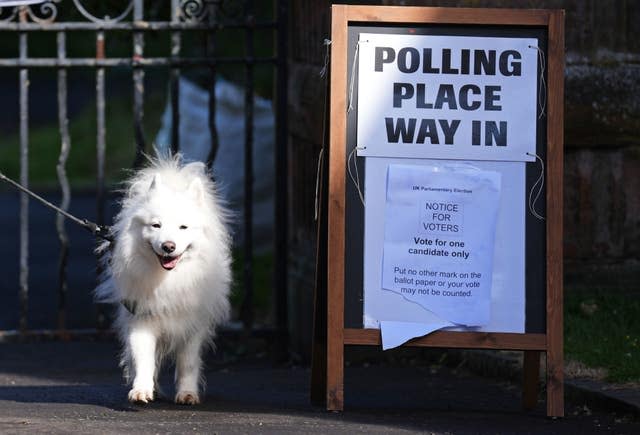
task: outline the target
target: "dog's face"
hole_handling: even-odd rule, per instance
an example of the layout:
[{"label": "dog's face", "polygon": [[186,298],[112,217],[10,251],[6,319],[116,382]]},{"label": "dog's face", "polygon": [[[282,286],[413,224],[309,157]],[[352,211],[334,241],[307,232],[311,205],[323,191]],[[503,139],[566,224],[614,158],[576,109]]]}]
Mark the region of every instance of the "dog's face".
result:
[{"label": "dog's face", "polygon": [[138,217],[138,223],[141,228],[140,234],[144,242],[142,248],[155,256],[161,267],[168,271],[178,267],[180,263],[188,261],[193,247],[203,236],[203,225],[200,208],[203,200],[203,187],[201,182],[197,179],[192,182],[186,191],[176,192],[163,185],[160,177],[156,176],[149,188],[147,200]]}]

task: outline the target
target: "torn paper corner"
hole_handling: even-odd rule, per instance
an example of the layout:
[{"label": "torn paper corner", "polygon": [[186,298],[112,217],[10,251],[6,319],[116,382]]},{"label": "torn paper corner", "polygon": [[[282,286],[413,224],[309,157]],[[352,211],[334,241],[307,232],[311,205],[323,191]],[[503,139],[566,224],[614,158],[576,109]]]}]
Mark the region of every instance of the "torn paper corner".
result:
[{"label": "torn paper corner", "polygon": [[446,321],[427,323],[420,323],[393,321],[387,321],[381,320],[380,325],[382,340],[382,349],[386,350],[397,347],[405,343],[410,339],[423,336],[444,328],[457,326],[455,324]]}]

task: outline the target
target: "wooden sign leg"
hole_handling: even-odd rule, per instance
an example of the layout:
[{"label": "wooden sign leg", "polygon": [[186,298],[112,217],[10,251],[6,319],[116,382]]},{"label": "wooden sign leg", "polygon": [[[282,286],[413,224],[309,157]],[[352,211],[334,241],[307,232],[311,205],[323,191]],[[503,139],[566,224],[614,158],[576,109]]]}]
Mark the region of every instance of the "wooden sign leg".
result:
[{"label": "wooden sign leg", "polygon": [[315,330],[312,346],[311,374],[310,387],[310,400],[312,405],[325,407],[327,403],[326,401],[327,379],[327,364],[326,366],[327,356],[326,337],[323,339],[317,340]]},{"label": "wooden sign leg", "polygon": [[311,367],[310,398],[312,405],[326,407],[327,403],[326,397],[327,385],[327,253],[327,190],[326,186],[327,174],[327,160],[320,154],[318,163],[319,169],[318,214],[316,249],[316,264],[314,293]]},{"label": "wooden sign leg", "polygon": [[547,351],[546,358],[547,371],[546,375],[547,393],[547,416],[552,417],[564,417],[564,392],[563,359],[562,350],[557,351],[550,346],[549,350]]},{"label": "wooden sign leg", "polygon": [[564,417],[563,352],[563,254],[562,246],[563,234],[563,191],[563,176],[564,72],[564,10],[552,11],[549,22],[548,116],[547,149],[547,287],[547,350],[546,354],[547,370],[547,415],[551,417]]},{"label": "wooden sign leg", "polygon": [[346,125],[347,117],[345,112],[347,105],[347,66],[346,59],[348,34],[347,27],[347,19],[348,5],[333,5],[331,17],[331,67],[329,108],[330,118],[328,159],[327,224],[327,318],[327,369],[326,398],[328,410],[341,411],[343,407],[344,343],[344,288],[345,268],[344,264],[345,248],[345,221],[346,163],[347,159],[346,146]]},{"label": "wooden sign leg", "polygon": [[344,357],[343,330],[329,333],[327,344],[327,386],[326,390],[327,410],[334,411],[342,411],[344,408],[344,395],[343,391],[344,379]]},{"label": "wooden sign leg", "polygon": [[[310,397],[312,405],[325,407],[327,403],[326,400],[327,378],[327,336],[326,319],[327,311],[326,288],[326,282],[322,286],[317,279],[314,291],[314,309],[311,364]],[[326,276],[326,260],[325,265],[324,273],[319,273],[320,276]]]},{"label": "wooden sign leg", "polygon": [[531,410],[535,408],[538,400],[539,386],[540,358],[540,351],[524,351],[523,370],[523,376],[522,405],[525,410]]}]

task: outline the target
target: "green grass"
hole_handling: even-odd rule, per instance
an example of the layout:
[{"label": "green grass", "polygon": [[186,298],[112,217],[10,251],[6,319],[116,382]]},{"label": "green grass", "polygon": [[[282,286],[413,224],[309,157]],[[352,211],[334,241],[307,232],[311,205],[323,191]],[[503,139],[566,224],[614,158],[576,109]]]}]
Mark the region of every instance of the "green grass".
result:
[{"label": "green grass", "polygon": [[613,382],[640,382],[640,296],[636,293],[619,293],[599,291],[584,292],[568,291],[565,296],[565,321],[564,325],[566,357],[583,363],[589,367],[607,369],[607,380]]},{"label": "green grass", "polygon": [[[131,99],[123,96],[113,98],[107,97],[105,118],[106,122],[106,146],[105,169],[107,184],[112,184],[122,180],[125,174],[123,168],[131,168],[135,154],[134,129]],[[94,186],[96,174],[96,111],[95,104],[91,103],[74,118],[69,120],[71,149],[66,166],[68,176],[73,188]],[[36,188],[54,188],[58,185],[56,170],[61,143],[59,128],[56,123],[33,127],[29,133],[29,174],[30,184]],[[164,92],[149,92],[146,96],[144,129],[149,148],[160,126],[160,120],[166,97]],[[20,153],[19,134],[15,133],[2,139],[0,143],[0,168],[7,176],[17,179],[19,175],[19,157]]]},{"label": "green grass", "polygon": [[[269,308],[272,306],[272,296],[273,256],[271,253],[253,255],[252,269],[253,283],[253,298],[254,314],[256,322],[261,323],[269,323],[269,318],[272,314]],[[240,249],[235,249],[233,253],[233,263],[232,267],[233,279],[231,293],[231,304],[235,311],[240,310],[244,297],[244,255]],[[234,318],[237,318],[238,313],[234,313]]]}]

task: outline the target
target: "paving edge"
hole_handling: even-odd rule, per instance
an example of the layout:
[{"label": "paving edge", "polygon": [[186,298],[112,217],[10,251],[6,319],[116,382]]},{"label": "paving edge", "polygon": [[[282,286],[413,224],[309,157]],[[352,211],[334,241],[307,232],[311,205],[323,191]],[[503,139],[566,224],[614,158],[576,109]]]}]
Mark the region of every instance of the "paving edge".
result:
[{"label": "paving edge", "polygon": [[[565,397],[575,402],[583,402],[593,408],[625,414],[640,419],[640,390],[618,388],[604,382],[588,379],[565,379]],[[519,352],[509,352],[474,350],[462,350],[450,349],[448,353],[448,363],[467,368],[472,372],[479,375],[505,379],[515,382],[521,382],[522,376],[522,369],[521,360],[516,356]],[[542,368],[541,373],[544,374],[544,364]],[[636,397],[626,397],[632,395]]]}]

